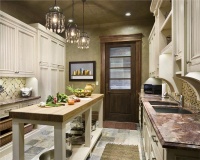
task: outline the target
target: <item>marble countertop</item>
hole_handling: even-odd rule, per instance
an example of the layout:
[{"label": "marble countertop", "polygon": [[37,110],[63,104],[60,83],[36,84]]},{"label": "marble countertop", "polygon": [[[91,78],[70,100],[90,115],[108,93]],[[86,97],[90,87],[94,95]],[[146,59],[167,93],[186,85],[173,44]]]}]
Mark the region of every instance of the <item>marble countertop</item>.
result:
[{"label": "marble countertop", "polygon": [[169,99],[165,99],[158,95],[152,95],[140,94],[140,97],[144,105],[145,110],[146,110],[152,124],[163,147],[166,148],[179,148],[190,149],[195,150],[196,149],[200,150],[200,114],[196,113],[190,114],[184,114],[164,113],[159,113],[155,111],[149,101],[155,100],[158,101],[167,101],[174,102],[174,101]]},{"label": "marble countertop", "polygon": [[41,96],[33,96],[35,97],[31,96],[33,97],[22,98],[8,99],[1,101],[0,102],[0,106],[11,104],[23,102],[31,100],[33,100],[41,98]]}]

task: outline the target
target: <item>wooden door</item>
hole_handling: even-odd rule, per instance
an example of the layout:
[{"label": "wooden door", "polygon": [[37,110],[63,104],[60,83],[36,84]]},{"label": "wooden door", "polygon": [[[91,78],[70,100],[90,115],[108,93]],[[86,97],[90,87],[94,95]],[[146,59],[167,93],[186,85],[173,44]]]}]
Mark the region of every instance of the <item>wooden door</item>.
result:
[{"label": "wooden door", "polygon": [[136,52],[136,48],[135,43],[130,42],[127,42],[123,43],[110,43],[106,44],[106,94],[105,92],[106,100],[106,120],[125,122],[131,122],[133,121],[134,113],[134,109],[135,93],[134,91],[136,87],[135,81],[136,73],[135,68]]},{"label": "wooden door", "polygon": [[[117,121],[135,122],[139,122],[139,94],[141,86],[141,54],[142,34],[133,34],[131,35],[124,35],[102,36],[100,37],[101,49],[101,91],[104,95],[104,120]],[[115,50],[122,48],[122,50],[126,47],[130,49],[131,54],[123,54],[125,52],[122,52],[122,56],[118,53],[119,56],[115,55],[116,53],[110,55],[110,49]],[[121,69],[117,71],[125,71],[121,72],[127,76],[121,77],[115,77],[115,73],[114,73],[117,69]],[[122,85],[118,85],[114,86],[114,84],[121,84],[119,83],[113,83],[115,80],[120,82],[125,80],[126,88]],[[130,71],[129,77],[124,72],[128,70]],[[130,59],[130,63],[128,63],[128,59]]]}]

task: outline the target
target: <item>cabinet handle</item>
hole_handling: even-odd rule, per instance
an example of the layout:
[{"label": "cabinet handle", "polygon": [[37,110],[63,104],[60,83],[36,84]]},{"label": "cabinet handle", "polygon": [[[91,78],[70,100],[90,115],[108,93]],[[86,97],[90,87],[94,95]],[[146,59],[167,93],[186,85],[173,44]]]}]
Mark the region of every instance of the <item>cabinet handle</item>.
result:
[{"label": "cabinet handle", "polygon": [[187,64],[190,64],[192,62],[190,61],[186,61]]},{"label": "cabinet handle", "polygon": [[177,54],[173,55],[176,57],[179,55]]},{"label": "cabinet handle", "polygon": [[152,158],[152,160],[156,160],[156,158]]},{"label": "cabinet handle", "polygon": [[152,134],[152,138],[153,142],[157,143],[158,142],[155,138],[157,137],[153,135]]},{"label": "cabinet handle", "polygon": [[17,74],[20,72],[18,71],[14,72]]}]

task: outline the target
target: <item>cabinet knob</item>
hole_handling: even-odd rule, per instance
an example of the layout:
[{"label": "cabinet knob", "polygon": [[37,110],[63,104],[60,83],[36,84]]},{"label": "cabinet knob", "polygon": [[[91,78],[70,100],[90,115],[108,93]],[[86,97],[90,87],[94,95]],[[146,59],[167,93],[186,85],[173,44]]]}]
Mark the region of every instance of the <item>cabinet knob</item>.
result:
[{"label": "cabinet knob", "polygon": [[175,57],[179,56],[177,55],[179,54],[174,54]]},{"label": "cabinet knob", "polygon": [[18,71],[14,72],[17,74],[20,72]]},{"label": "cabinet knob", "polygon": [[187,64],[190,64],[192,62],[190,61],[186,61]]}]

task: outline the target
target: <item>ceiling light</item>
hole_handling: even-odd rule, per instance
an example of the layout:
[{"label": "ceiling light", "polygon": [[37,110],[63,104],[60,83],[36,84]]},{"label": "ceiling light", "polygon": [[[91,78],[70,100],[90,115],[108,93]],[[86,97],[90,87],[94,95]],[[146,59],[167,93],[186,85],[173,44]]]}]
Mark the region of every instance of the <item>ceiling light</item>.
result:
[{"label": "ceiling light", "polygon": [[88,49],[89,47],[90,38],[88,36],[86,32],[84,32],[84,2],[87,0],[82,0],[83,2],[83,30],[81,35],[78,41],[78,48],[81,49]]},{"label": "ceiling light", "polygon": [[49,8],[49,11],[46,15],[46,25],[45,25],[47,29],[48,29],[52,32],[61,33],[65,30],[65,17],[62,12],[62,9],[58,6],[56,4],[56,0],[55,0],[55,4],[54,6]]},{"label": "ceiling light", "polygon": [[125,13],[125,16],[131,16],[131,14],[132,13],[129,12]]},{"label": "ceiling light", "polygon": [[69,43],[78,43],[78,40],[80,36],[80,31],[77,26],[74,22],[74,0],[72,0],[72,19],[69,19],[65,33],[66,37],[66,41]]}]

